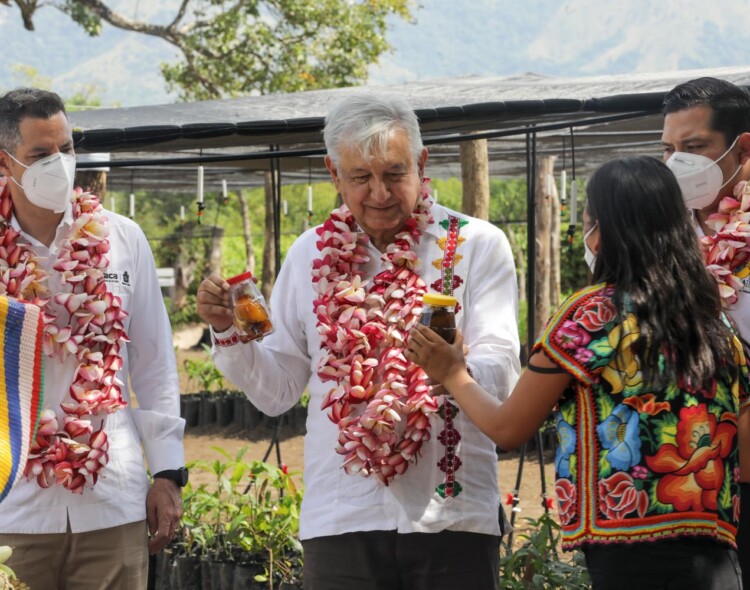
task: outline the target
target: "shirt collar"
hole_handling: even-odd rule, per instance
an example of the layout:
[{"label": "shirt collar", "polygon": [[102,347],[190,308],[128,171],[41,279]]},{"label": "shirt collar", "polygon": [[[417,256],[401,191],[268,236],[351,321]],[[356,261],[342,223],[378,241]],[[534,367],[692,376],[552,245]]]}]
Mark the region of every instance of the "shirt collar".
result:
[{"label": "shirt collar", "polygon": [[[72,202],[68,202],[62,218],[57,228],[54,243],[59,242],[61,235],[65,235],[66,232],[62,233],[61,231],[71,226],[73,222]],[[21,227],[14,212],[11,218],[10,223],[11,227],[18,232],[25,239],[31,244],[35,246],[42,246],[44,245],[35,238],[24,231]]]},{"label": "shirt collar", "polygon": [[449,210],[435,202],[433,197],[429,196],[433,203],[431,210],[432,222],[428,224],[423,232],[437,238],[441,237],[441,223],[449,218]]}]

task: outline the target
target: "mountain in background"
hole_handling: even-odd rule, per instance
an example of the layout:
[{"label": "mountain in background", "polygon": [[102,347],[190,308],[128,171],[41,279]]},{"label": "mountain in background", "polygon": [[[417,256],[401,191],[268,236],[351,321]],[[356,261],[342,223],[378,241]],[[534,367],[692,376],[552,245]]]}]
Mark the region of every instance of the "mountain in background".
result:
[{"label": "mountain in background", "polygon": [[[743,49],[750,41],[746,0],[720,0],[710,3],[703,0],[632,0],[616,3],[597,0],[475,0],[459,3],[454,0],[421,0],[411,23],[394,19],[389,28],[388,39],[395,48],[371,68],[370,84],[394,84],[408,81],[473,75],[486,76],[506,76],[528,71],[551,76],[575,76],[734,66],[749,63]],[[160,73],[159,63],[175,61],[178,53],[164,40],[104,27],[100,37],[89,37],[66,16],[49,7],[38,12],[33,33],[23,30],[18,9],[0,6],[0,27],[4,40],[4,66],[0,72],[0,90],[19,85],[12,72],[12,64],[30,65],[52,81],[52,87],[64,95],[72,95],[86,84],[94,84],[105,105],[129,106],[173,102],[177,94],[168,92]],[[119,0],[111,3],[126,16],[168,22],[180,0],[141,1]]]}]

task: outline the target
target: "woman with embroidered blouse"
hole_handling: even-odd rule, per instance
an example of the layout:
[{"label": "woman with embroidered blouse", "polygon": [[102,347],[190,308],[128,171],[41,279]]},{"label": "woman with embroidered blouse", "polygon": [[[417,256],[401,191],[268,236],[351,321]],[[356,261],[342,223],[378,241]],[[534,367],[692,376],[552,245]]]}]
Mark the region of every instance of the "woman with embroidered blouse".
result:
[{"label": "woman with embroidered blouse", "polygon": [[411,333],[406,355],[449,391],[470,419],[503,449],[516,448],[532,436],[554,408],[559,442],[555,456],[556,486],[564,549],[583,548],[594,589],[700,588],[728,590],[741,588],[734,540],[739,512],[738,417],[748,406],[748,378],[743,349],[725,319],[715,281],[707,272],[676,180],[664,164],[647,156],[609,161],[595,172],[588,183],[583,240],[595,283],[573,294],[551,318],[510,398],[503,404],[485,393],[465,370],[462,337],[449,346],[430,330],[418,325]]}]

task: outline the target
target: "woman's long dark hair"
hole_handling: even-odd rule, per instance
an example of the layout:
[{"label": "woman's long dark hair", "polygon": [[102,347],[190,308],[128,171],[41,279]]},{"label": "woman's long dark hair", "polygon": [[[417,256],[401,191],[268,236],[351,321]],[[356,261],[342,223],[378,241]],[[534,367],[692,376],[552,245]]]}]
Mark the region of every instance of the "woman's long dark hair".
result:
[{"label": "woman's long dark hair", "polygon": [[[629,311],[635,313],[639,324],[640,334],[636,349],[646,383],[658,388],[675,379],[693,388],[706,388],[721,366],[732,360],[730,333],[721,316],[721,304],[716,281],[705,268],[697,238],[674,175],[662,162],[650,157],[625,157],[605,163],[592,176],[587,185],[587,213],[600,227],[600,241],[594,272],[594,282],[606,282],[615,286],[615,302],[622,320]],[[662,353],[664,357],[664,370],[659,367]]]}]

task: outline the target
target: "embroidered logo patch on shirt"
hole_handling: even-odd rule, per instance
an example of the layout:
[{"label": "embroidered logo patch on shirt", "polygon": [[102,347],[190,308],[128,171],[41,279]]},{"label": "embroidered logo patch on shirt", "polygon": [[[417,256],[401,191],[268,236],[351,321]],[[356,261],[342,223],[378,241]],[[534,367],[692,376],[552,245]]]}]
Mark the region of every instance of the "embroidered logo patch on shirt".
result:
[{"label": "embroidered logo patch on shirt", "polygon": [[106,272],[104,274],[104,279],[106,283],[110,285],[115,284],[127,287],[132,287],[131,278],[131,274],[127,270],[123,271],[113,270],[111,268]]}]

